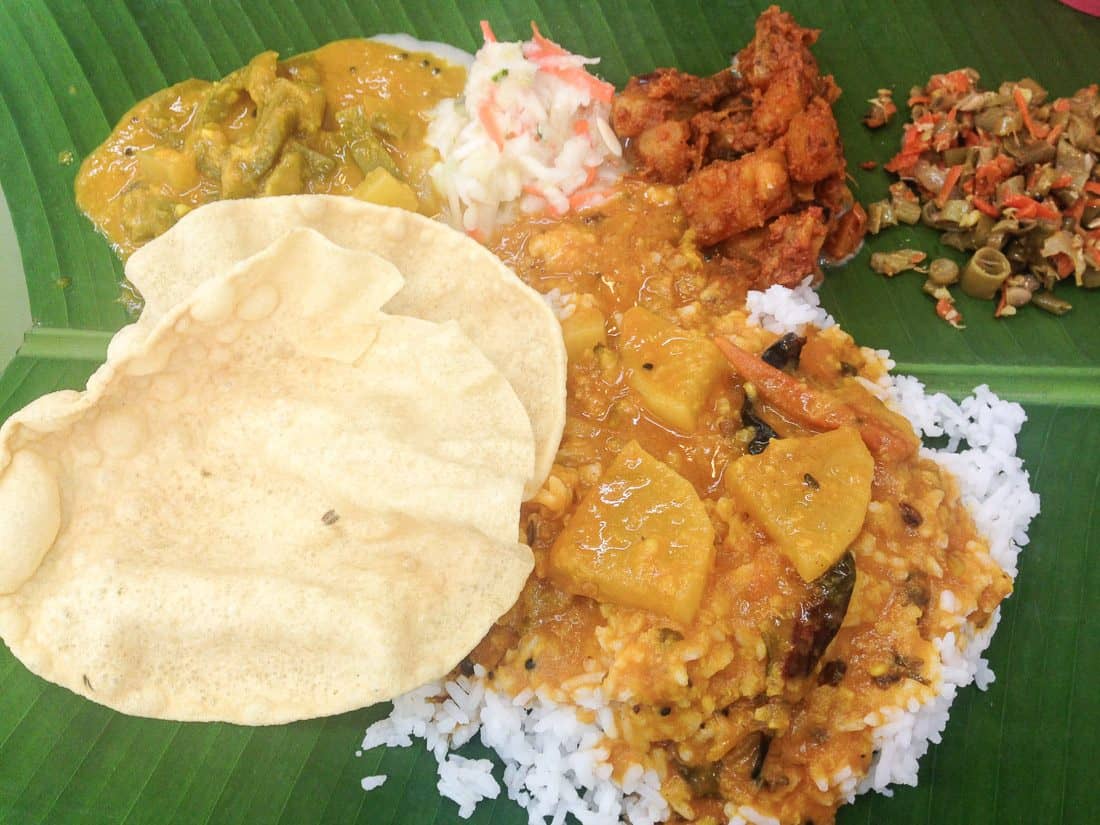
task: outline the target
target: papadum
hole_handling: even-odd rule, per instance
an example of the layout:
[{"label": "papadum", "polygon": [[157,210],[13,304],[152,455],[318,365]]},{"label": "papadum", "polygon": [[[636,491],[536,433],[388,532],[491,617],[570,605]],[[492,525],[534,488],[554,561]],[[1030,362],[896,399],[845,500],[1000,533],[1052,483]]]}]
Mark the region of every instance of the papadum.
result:
[{"label": "papadum", "polygon": [[263,725],[341,712],[394,696],[449,671],[515,601],[534,563],[529,549],[517,541],[517,519],[524,481],[530,477],[535,445],[526,413],[510,385],[456,325],[380,313],[378,309],[402,284],[393,265],[367,253],[342,249],[309,230],[298,230],[199,288],[164,314],[148,334],[123,333],[84,392],[53,392],[10,417],[0,432],[0,636],[31,671],[96,701],[134,715]]},{"label": "papadum", "polygon": [[126,264],[126,275],[146,300],[142,319],[153,322],[189,296],[200,283],[264,248],[296,227],[312,228],[343,247],[371,251],[394,263],[405,278],[405,285],[384,307],[389,312],[440,322],[454,319],[509,381],[527,410],[536,438],[536,467],[524,490],[528,499],[538,491],[551,468],[564,428],[566,357],[558,320],[542,299],[489,251],[466,236],[438,222],[404,210],[379,206],[346,197],[318,195],[298,195],[223,201],[208,204],[185,216],[172,228],[134,253]]}]

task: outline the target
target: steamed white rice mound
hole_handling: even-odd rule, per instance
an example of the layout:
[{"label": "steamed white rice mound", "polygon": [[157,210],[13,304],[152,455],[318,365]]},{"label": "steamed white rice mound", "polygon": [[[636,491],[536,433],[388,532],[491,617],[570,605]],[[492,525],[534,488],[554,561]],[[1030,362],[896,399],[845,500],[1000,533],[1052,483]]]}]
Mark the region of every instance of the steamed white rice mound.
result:
[{"label": "steamed white rice mound", "polygon": [[470,65],[463,97],[441,101],[432,113],[426,141],[440,152],[441,160],[429,171],[435,186],[445,196],[447,220],[480,240],[487,240],[498,225],[514,219],[520,210],[527,213],[549,212],[558,215],[599,202],[623,173],[622,149],[608,121],[614,87],[590,74],[585,67],[599,60],[573,54],[542,36],[532,23],[533,39],[523,42],[498,42],[483,21],[485,42]]},{"label": "steamed white rice mound", "polygon": [[[563,823],[569,814],[585,825],[612,825],[624,821],[641,825],[663,821],[669,814],[656,773],[634,765],[620,782],[613,779],[602,737],[615,735],[614,718],[596,689],[575,709],[530,692],[512,698],[492,691],[483,669],[476,668],[473,676],[423,687],[395,700],[392,714],[368,728],[361,747],[410,746],[413,738],[423,739],[439,764],[439,793],[459,804],[459,816],[469,817],[480,800],[500,795],[488,760],[469,760],[450,752],[477,736],[503,760],[506,794],[527,810],[530,823]],[[1016,437],[1027,417],[1019,404],[1001,400],[983,384],[959,404],[942,394],[928,394],[917,378],[886,375],[871,389],[909,419],[920,436],[948,439],[943,449],[922,448],[922,454],[943,464],[957,477],[962,497],[989,546],[992,558],[1014,579],[1018,552],[1028,541],[1027,528],[1039,510],[1039,497],[1030,489],[1029,476],[1016,454]],[[892,784],[917,785],[918,761],[932,742],[939,742],[957,691],[975,682],[984,691],[995,677],[983,655],[1001,617],[999,609],[981,630],[958,614],[956,627],[934,642],[940,656],[935,694],[923,704],[913,700],[905,707],[884,707],[864,721],[874,728],[875,756],[866,777],[847,767],[820,781],[823,791],[835,786],[849,801],[871,789],[890,796]],[[748,295],[749,322],[779,334],[835,325],[807,281],[793,290],[778,285]],[[778,825],[776,818],[747,806],[728,806],[729,825]],[[946,590],[941,596],[941,608],[952,613],[954,597]],[[887,369],[894,366],[885,350],[875,353]],[[376,787],[385,777],[365,777],[363,787]],[[581,721],[577,713],[592,717],[592,722]]]}]

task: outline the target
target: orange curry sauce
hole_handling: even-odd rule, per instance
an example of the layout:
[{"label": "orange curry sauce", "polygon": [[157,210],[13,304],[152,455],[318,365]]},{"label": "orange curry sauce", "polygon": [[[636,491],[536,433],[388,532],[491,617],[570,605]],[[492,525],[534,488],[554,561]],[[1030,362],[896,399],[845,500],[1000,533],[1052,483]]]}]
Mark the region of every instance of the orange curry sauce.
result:
[{"label": "orange curry sauce", "polygon": [[[627,181],[608,204],[560,219],[526,219],[506,229],[494,249],[526,282],[572,309],[562,323],[570,351],[567,424],[556,464],[544,490],[524,507],[521,530],[536,554],[536,569],[520,599],[468,659],[487,668],[496,687],[514,693],[530,687],[567,700],[597,689],[613,707],[619,729],[610,746],[618,775],[634,762],[657,768],[675,821],[724,822],[744,803],[789,823],[829,823],[871,761],[873,723],[881,709],[927,699],[935,690],[940,659],[932,641],[968,617],[981,626],[1011,588],[959,500],[954,482],[934,463],[917,457],[912,430],[864,388],[884,373],[880,361],[838,330],[810,334],[791,375],[814,391],[852,406],[860,428],[892,427],[905,449],[875,457],[871,500],[861,532],[849,548],[855,563],[854,591],[838,631],[821,656],[794,661],[816,593],[723,482],[726,469],[745,454],[752,431],[742,416],[747,393],[756,397],[750,409],[782,438],[806,437],[815,432],[785,410],[769,404],[728,365],[709,389],[693,428],[679,429],[657,419],[630,382],[629,355],[622,351],[624,313],[640,304],[670,323],[678,336],[726,334],[756,353],[777,337],[745,324],[744,286],[717,272],[695,246],[672,188]],[[713,527],[715,549],[699,608],[689,622],[677,621],[658,603],[648,610],[562,591],[551,568],[557,540],[625,446],[634,442],[693,486]],[[569,318],[587,315],[604,319],[604,334],[572,335]],[[691,576],[672,562],[666,576]]]}]

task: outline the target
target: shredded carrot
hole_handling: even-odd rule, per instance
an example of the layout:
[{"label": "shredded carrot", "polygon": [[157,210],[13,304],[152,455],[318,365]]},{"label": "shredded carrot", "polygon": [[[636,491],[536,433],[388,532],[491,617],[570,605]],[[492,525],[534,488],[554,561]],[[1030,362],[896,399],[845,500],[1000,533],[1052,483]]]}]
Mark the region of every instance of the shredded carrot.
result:
[{"label": "shredded carrot", "polygon": [[1015,194],[1006,196],[1002,199],[1005,206],[1016,210],[1017,217],[1023,219],[1036,219],[1058,220],[1062,217],[1058,211],[1049,206],[1024,195]]},{"label": "shredded carrot", "polygon": [[978,165],[975,171],[975,194],[984,197],[992,196],[995,192],[997,185],[1011,176],[1016,171],[1016,163],[1012,158],[1006,155],[999,155],[991,160]]},{"label": "shredded carrot", "polygon": [[962,175],[963,169],[963,165],[955,165],[949,169],[940,192],[936,196],[935,201],[937,205],[942,208],[949,198],[952,191]]},{"label": "shredded carrot", "polygon": [[931,97],[927,95],[917,94],[918,95],[913,95],[908,98],[907,102],[910,107],[921,104],[927,104],[931,102]]},{"label": "shredded carrot", "polygon": [[1052,258],[1055,264],[1059,277],[1063,279],[1067,277],[1075,272],[1075,265],[1071,257],[1063,251],[1055,254]]},{"label": "shredded carrot", "polygon": [[[1069,186],[1073,183],[1073,177],[1068,174],[1064,174],[1059,177],[1051,184],[1051,188],[1063,188]],[[1087,190],[1087,183],[1086,188]]]},{"label": "shredded carrot", "polygon": [[1065,98],[1059,98],[1054,102],[1052,107],[1055,112],[1063,113],[1070,110],[1071,106],[1070,100]]},{"label": "shredded carrot", "polygon": [[542,35],[534,21],[531,21],[531,27],[533,35],[532,40],[536,47],[530,59],[538,60],[538,59],[552,56],[559,57],[570,56],[569,52],[558,44],[550,40]]},{"label": "shredded carrot", "polygon": [[1036,123],[1032,120],[1027,101],[1021,88],[1018,86],[1013,89],[1013,98],[1021,114],[1024,124],[1032,138],[1036,140],[1041,140],[1049,133],[1049,127],[1044,124]]},{"label": "shredded carrot", "polygon": [[537,185],[528,183],[522,187],[522,191],[526,194],[541,198],[546,203],[547,207],[553,215],[559,217],[565,214],[565,210],[560,209],[547,195],[545,191]]},{"label": "shredded carrot", "polygon": [[597,201],[601,200],[610,194],[612,190],[608,188],[598,188],[600,189],[580,190],[574,193],[569,199],[570,208],[576,212],[585,206]]},{"label": "shredded carrot", "polygon": [[936,312],[939,317],[958,329],[963,329],[962,316],[954,304],[953,301],[947,298],[940,298],[936,304]]},{"label": "shredded carrot", "polygon": [[927,118],[931,122],[930,116],[925,116],[913,124],[907,124],[905,127],[901,151],[883,167],[888,171],[901,174],[910,171],[922,152],[928,148],[927,141],[920,128]]},{"label": "shredded carrot", "polygon": [[503,132],[494,114],[494,101],[492,95],[483,101],[478,110],[479,118],[487,134],[499,150],[503,151],[505,139]]},{"label": "shredded carrot", "polygon": [[495,43],[497,40],[491,28],[489,21],[483,19],[480,22],[481,32],[485,43]]},{"label": "shredded carrot", "polygon": [[964,70],[958,69],[943,74],[933,75],[929,80],[928,88],[934,91],[943,89],[960,96],[971,90],[971,80]]},{"label": "shredded carrot", "polygon": [[944,78],[950,83],[951,90],[959,94],[964,94],[971,89],[971,78],[962,69],[949,72]]},{"label": "shredded carrot", "polygon": [[467,230],[466,234],[474,240],[480,243],[484,243],[485,239],[484,234],[480,229],[475,227],[475,228]]},{"label": "shredded carrot", "polygon": [[539,63],[540,70],[560,78],[564,81],[582,90],[587,90],[593,99],[608,103],[612,101],[614,94],[614,86],[593,76],[582,67],[578,66],[562,66],[551,63]]},{"label": "shredded carrot", "polygon": [[990,202],[976,195],[972,196],[972,204],[977,209],[988,216],[996,219],[1000,217],[1000,210]]},{"label": "shredded carrot", "polygon": [[1065,123],[1059,123],[1051,129],[1046,138],[1047,142],[1055,146],[1065,127]]},{"label": "shredded carrot", "polygon": [[590,131],[588,122],[585,120],[577,120],[574,124],[573,129],[574,133],[579,136],[587,136]]},{"label": "shredded carrot", "polygon": [[587,90],[592,98],[609,104],[614,97],[614,86],[593,76],[580,65],[563,65],[561,59],[575,57],[570,52],[542,35],[536,24],[532,21],[532,40],[524,49],[525,56],[537,64],[540,70],[558,77],[581,90]]},{"label": "shredded carrot", "polygon": [[945,117],[941,115],[936,117],[936,125],[939,126],[945,125],[949,128],[944,128],[935,133],[932,143],[932,148],[939,153],[945,151],[953,145],[958,133],[955,122],[955,117],[957,110],[954,106]]},{"label": "shredded carrot", "polygon": [[1084,184],[1084,191],[1094,194],[1100,195],[1100,181],[1089,181]]},{"label": "shredded carrot", "polygon": [[1086,205],[1086,199],[1082,197],[1077,199],[1077,201],[1071,206],[1065,210],[1064,215],[1071,218],[1075,224],[1080,224]]}]

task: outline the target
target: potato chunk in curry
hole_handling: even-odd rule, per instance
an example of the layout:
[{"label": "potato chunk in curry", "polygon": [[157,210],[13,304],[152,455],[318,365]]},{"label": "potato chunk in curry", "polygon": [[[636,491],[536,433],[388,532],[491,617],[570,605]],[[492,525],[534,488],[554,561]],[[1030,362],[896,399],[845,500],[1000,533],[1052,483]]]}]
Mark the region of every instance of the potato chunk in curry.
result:
[{"label": "potato chunk in curry", "polygon": [[633,307],[623,314],[620,349],[627,372],[627,382],[640,396],[645,408],[662,423],[685,432],[693,431],[707,397],[716,382],[728,367],[724,358],[715,345],[705,338],[677,327],[644,307]]},{"label": "potato chunk in curry", "polygon": [[851,427],[842,427],[836,430],[808,437],[773,440],[760,455],[746,455],[729,466],[725,478],[728,489],[786,554],[805,581],[815,580],[839,559],[861,530],[870,500],[874,461],[857,430]]},{"label": "potato chunk in curry", "polygon": [[576,362],[599,345],[606,344],[607,338],[604,315],[595,304],[580,304],[573,313],[561,321],[562,335],[570,362]]},{"label": "potato chunk in curry", "polygon": [[622,606],[650,610],[685,625],[690,623],[698,608],[715,557],[714,530],[706,510],[692,485],[668,466],[645,452],[635,440],[625,446],[600,480],[583,499],[550,550],[550,575],[555,584],[564,590]]}]

